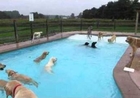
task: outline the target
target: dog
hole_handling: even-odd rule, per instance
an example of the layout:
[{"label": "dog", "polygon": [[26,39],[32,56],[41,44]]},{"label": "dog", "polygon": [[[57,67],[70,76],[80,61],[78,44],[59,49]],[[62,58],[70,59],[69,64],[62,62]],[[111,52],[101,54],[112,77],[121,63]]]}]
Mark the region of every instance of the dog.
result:
[{"label": "dog", "polygon": [[41,31],[39,32],[34,32],[33,36],[32,37],[32,44],[34,41],[34,39],[36,39],[40,38],[42,32],[43,33],[42,31]]},{"label": "dog", "polygon": [[133,36],[128,36],[126,40],[125,40],[132,48],[132,55],[131,53],[130,57],[134,57],[135,51],[136,53],[137,48],[140,48],[140,38],[132,37]]},{"label": "dog", "polygon": [[90,26],[88,27],[87,36],[90,40],[92,36],[91,31],[92,33],[92,26]]},{"label": "dog", "polygon": [[[96,48],[97,48],[96,45],[97,42],[92,42],[91,46],[89,47]],[[89,46],[89,43],[87,42],[86,41],[84,45],[86,46]]]},{"label": "dog", "polygon": [[84,45],[87,46],[90,44],[87,42],[86,41]]},{"label": "dog", "polygon": [[3,94],[4,92],[4,88],[6,85],[8,81],[0,79],[0,89],[2,92]]},{"label": "dog", "polygon": [[92,42],[91,47],[94,48],[98,48],[94,45],[98,42]]},{"label": "dog", "polygon": [[51,58],[50,58],[49,62],[45,65],[45,69],[48,73],[52,74],[53,73],[52,68],[57,60],[57,58],[53,57]]},{"label": "dog", "polygon": [[12,98],[37,98],[37,97],[34,93],[34,92],[27,88],[22,85],[21,82],[20,82],[16,80],[12,80],[8,82],[7,82],[4,88],[4,89],[6,93],[6,98],[8,98],[9,94]]},{"label": "dog", "polygon": [[3,69],[7,66],[1,63],[0,64],[0,70],[5,70]]},{"label": "dog", "polygon": [[49,53],[50,52],[46,52],[46,51],[42,53],[42,55],[35,59],[34,62],[38,63],[42,60],[46,58],[46,57]]},{"label": "dog", "polygon": [[102,39],[103,38],[103,34],[104,33],[100,32],[98,34],[98,41]]},{"label": "dog", "polygon": [[4,71],[8,74],[8,79],[13,80],[17,80],[25,84],[32,84],[36,86],[37,87],[38,87],[38,83],[36,81],[29,77],[22,74],[20,74],[16,72],[13,70],[8,69]]},{"label": "dog", "polygon": [[116,35],[114,33],[111,38],[108,39],[109,44],[110,43],[114,43],[112,42],[116,41]]}]

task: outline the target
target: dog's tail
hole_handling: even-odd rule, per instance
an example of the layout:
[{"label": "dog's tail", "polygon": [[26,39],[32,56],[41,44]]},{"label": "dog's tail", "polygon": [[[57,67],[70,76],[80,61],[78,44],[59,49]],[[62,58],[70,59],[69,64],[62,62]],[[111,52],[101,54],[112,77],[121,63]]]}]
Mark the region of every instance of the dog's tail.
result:
[{"label": "dog's tail", "polygon": [[34,80],[32,79],[33,86],[34,84],[37,88],[38,87],[38,83]]}]

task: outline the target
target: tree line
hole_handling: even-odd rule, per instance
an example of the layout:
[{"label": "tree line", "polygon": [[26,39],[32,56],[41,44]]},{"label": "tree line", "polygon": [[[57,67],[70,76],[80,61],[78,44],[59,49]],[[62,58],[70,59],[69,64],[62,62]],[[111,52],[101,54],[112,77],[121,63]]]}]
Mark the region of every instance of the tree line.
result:
[{"label": "tree line", "polygon": [[[28,16],[24,15],[19,13],[19,12],[15,10],[13,11],[0,11],[0,19],[11,19],[24,18],[28,18]],[[45,18],[45,15],[42,14],[37,12],[32,13],[34,14],[34,18],[38,19],[39,18]]]},{"label": "tree line", "polygon": [[139,9],[140,11],[140,2],[137,1],[139,0],[120,0],[116,1],[113,2],[111,1],[107,3],[109,4],[103,5],[102,6],[98,8],[92,7],[94,8],[84,10],[83,13],[81,13],[78,15],[81,16],[81,14],[82,14],[82,18],[90,19],[95,18],[114,19],[135,19],[136,14],[136,10],[138,10]]}]

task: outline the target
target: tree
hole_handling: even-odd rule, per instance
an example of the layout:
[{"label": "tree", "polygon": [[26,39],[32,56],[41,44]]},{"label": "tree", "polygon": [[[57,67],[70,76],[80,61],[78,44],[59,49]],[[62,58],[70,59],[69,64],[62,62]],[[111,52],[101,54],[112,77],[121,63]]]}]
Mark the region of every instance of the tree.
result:
[{"label": "tree", "polygon": [[75,17],[74,13],[72,13],[70,17],[70,18],[74,19]]}]

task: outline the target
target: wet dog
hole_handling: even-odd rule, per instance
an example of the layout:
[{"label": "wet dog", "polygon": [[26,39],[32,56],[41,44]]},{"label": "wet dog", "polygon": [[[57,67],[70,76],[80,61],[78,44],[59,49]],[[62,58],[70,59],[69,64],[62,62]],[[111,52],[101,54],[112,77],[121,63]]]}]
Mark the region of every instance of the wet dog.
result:
[{"label": "wet dog", "polygon": [[7,82],[4,88],[6,93],[6,98],[8,98],[9,94],[12,98],[37,98],[37,97],[34,93],[34,92],[27,88],[22,85],[19,81],[15,80],[10,80],[12,81]]},{"label": "wet dog", "polygon": [[116,35],[114,33],[111,38],[108,39],[109,44],[110,43],[114,43],[112,42],[116,41]]},{"label": "wet dog", "polygon": [[48,73],[52,74],[50,73],[53,73],[52,68],[57,60],[57,58],[53,57],[51,58],[50,58],[49,62],[45,65],[45,69]]},{"label": "wet dog", "polygon": [[[89,47],[96,48],[97,48],[96,45],[97,42],[92,42],[91,46]],[[84,45],[86,46],[89,46],[89,43],[87,42],[86,41]]]},{"label": "wet dog", "polygon": [[43,52],[42,55],[35,59],[34,62],[38,63],[42,60],[46,58],[46,56],[50,53],[48,52]]},{"label": "wet dog", "polygon": [[7,66],[1,63],[0,64],[0,70],[5,70],[3,69]]},{"label": "wet dog", "polygon": [[96,45],[97,42],[92,42],[91,47],[93,48],[97,48]]},{"label": "wet dog", "polygon": [[126,40],[125,40],[132,48],[132,53],[133,54],[129,55],[133,57],[137,49],[140,48],[140,38],[139,38],[128,36]]},{"label": "wet dog", "polygon": [[86,41],[84,45],[87,46],[90,44],[87,42]]},{"label": "wet dog", "polygon": [[0,89],[2,92],[3,94],[4,92],[4,87],[6,86],[7,82],[7,81],[0,79]]},{"label": "wet dog", "polygon": [[25,84],[32,84],[36,86],[37,87],[38,87],[38,83],[36,81],[29,77],[25,75],[21,74],[18,73],[13,70],[8,69],[4,71],[8,74],[8,79],[13,80],[17,80]]}]

